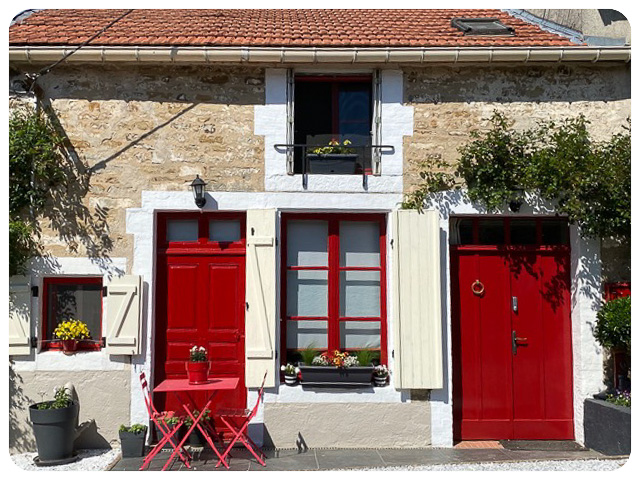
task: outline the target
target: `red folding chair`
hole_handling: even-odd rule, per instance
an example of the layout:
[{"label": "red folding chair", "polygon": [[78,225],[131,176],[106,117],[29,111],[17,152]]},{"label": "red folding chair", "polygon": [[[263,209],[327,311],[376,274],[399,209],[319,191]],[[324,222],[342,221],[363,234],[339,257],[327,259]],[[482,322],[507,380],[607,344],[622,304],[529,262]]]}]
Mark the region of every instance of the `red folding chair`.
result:
[{"label": "red folding chair", "polygon": [[[148,465],[158,452],[164,447],[166,443],[170,443],[174,450],[178,448],[172,437],[177,432],[185,421],[182,420],[172,428],[166,423],[163,416],[158,412],[153,404],[152,397],[144,372],[140,373],[140,379],[142,387],[143,395],[150,419],[151,419],[163,436],[158,443],[149,453],[144,460],[140,470],[142,470]],[[177,452],[180,458],[188,469],[190,468],[189,461],[190,455],[182,446]]]},{"label": "red folding chair", "polygon": [[[267,372],[265,372],[261,386],[258,392],[258,397],[255,405],[252,410],[242,409],[222,409],[216,412],[220,417],[220,419],[231,432],[234,436],[218,462],[216,468],[222,463],[222,460],[226,459],[236,442],[240,440],[262,466],[267,466],[262,458],[266,456],[257,445],[250,439],[246,433],[249,423],[256,415],[261,401],[263,397],[265,380],[266,382]],[[239,421],[243,423],[238,426]]]}]

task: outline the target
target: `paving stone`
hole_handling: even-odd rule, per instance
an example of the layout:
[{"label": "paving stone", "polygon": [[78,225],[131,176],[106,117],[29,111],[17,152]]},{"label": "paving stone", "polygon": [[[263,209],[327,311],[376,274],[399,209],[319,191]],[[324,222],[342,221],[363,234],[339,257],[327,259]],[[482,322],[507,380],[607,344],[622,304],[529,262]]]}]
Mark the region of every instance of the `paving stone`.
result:
[{"label": "paving stone", "polygon": [[366,468],[384,466],[384,462],[377,450],[373,449],[369,450],[351,450],[344,449],[340,450],[316,450],[316,457],[318,461],[319,467],[322,470],[344,468]]}]

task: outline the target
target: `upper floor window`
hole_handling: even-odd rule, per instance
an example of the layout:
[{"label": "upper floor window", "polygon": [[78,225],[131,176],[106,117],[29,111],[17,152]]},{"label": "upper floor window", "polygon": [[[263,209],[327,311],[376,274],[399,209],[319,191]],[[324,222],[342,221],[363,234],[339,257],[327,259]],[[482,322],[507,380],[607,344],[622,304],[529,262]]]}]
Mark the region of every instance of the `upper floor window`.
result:
[{"label": "upper floor window", "polygon": [[294,150],[294,173],[343,174],[362,174],[371,172],[372,121],[373,115],[372,76],[307,76],[299,75],[295,77],[293,140],[297,146]]}]

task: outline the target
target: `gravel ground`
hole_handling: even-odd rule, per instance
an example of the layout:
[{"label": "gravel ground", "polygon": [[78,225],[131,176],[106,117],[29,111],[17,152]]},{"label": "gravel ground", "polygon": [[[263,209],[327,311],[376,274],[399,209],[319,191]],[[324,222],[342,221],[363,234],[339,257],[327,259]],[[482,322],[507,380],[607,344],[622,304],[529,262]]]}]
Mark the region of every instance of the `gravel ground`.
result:
[{"label": "gravel ground", "polygon": [[398,467],[386,467],[366,470],[376,470],[385,471],[400,470],[421,471],[425,470],[434,471],[496,471],[517,470],[540,471],[572,471],[576,470],[593,471],[609,471],[618,469],[625,464],[626,459],[618,459],[614,460],[576,460],[554,461],[540,461],[497,463],[475,463],[453,464],[431,465],[418,465]]},{"label": "gravel ground", "polygon": [[105,470],[113,464],[120,455],[120,450],[117,448],[109,450],[78,450],[77,454],[80,459],[75,462],[60,466],[40,467],[36,466],[33,460],[37,455],[37,453],[27,453],[10,456],[17,466],[25,470],[40,471],[98,471]]}]

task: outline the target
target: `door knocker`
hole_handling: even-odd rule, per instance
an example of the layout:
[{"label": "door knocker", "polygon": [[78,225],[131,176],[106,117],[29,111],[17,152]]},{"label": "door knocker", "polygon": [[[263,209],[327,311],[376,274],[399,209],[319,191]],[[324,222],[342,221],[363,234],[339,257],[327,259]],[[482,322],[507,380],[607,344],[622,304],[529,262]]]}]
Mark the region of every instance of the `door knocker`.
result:
[{"label": "door knocker", "polygon": [[471,288],[473,293],[474,294],[481,297],[485,290],[484,285],[478,280],[477,280],[472,284]]}]

